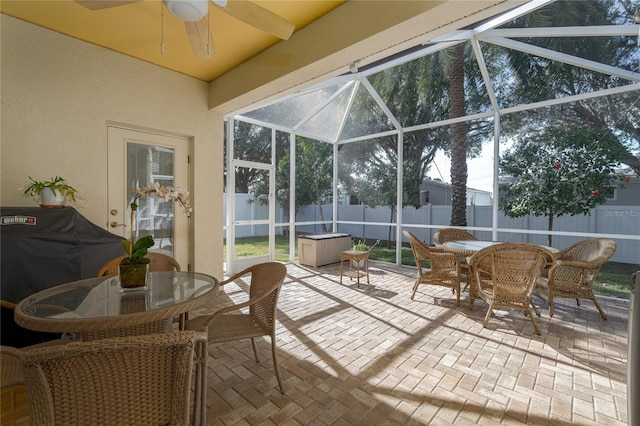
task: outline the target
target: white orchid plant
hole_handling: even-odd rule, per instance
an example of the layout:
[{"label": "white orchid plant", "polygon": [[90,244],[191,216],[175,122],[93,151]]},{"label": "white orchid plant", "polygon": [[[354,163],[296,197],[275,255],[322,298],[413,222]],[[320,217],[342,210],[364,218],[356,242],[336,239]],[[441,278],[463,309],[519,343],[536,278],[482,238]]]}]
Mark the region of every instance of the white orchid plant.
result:
[{"label": "white orchid plant", "polygon": [[188,218],[194,209],[189,205],[189,193],[186,189],[161,186],[158,182],[154,182],[140,189],[136,190],[136,195],[130,205],[131,209],[131,215],[130,238],[122,242],[123,246],[129,257],[122,261],[122,264],[146,264],[150,261],[146,256],[148,249],[154,245],[153,237],[150,235],[143,237],[134,242],[135,228],[135,214],[138,209],[138,200],[143,197],[148,196],[156,198],[162,202],[172,201],[177,203],[184,209],[184,213]]}]

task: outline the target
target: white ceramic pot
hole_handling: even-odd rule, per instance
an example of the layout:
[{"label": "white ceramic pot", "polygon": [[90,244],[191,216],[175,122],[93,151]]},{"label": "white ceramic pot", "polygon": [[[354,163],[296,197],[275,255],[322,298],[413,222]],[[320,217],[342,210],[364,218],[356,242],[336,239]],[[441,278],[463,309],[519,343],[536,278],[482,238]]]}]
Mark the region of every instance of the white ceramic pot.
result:
[{"label": "white ceramic pot", "polygon": [[58,191],[54,194],[50,188],[44,187],[40,194],[42,206],[62,206],[65,202],[65,198],[63,194]]}]

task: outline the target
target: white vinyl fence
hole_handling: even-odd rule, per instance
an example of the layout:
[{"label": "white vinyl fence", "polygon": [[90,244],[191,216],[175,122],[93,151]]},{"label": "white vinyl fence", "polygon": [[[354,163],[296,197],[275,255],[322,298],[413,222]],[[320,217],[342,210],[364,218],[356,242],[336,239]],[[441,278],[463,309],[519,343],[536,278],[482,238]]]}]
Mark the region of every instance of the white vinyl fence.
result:
[{"label": "white vinyl fence", "polygon": [[[635,237],[635,239],[613,238],[617,244],[616,252],[611,260],[623,263],[640,264],[640,206],[599,206],[592,210],[590,215],[554,217],[553,232],[564,232],[612,234]],[[390,207],[370,207],[363,205],[339,205],[337,222],[358,222],[358,224],[350,223],[338,223],[336,232],[351,234],[352,239],[387,240],[395,241],[397,214],[391,218]],[[425,241],[433,243],[433,234],[440,228],[450,224],[451,205],[427,205],[418,209],[407,207],[403,209],[403,229],[407,229]],[[498,228],[505,229],[547,231],[549,218],[530,216],[514,219],[506,217],[502,212],[498,212]],[[236,220],[268,219],[267,207],[254,202],[248,202],[251,198],[251,194],[237,194],[236,203]],[[492,206],[467,206],[467,227],[479,227],[492,228]],[[529,234],[513,232],[498,232],[498,241],[526,242],[547,245],[546,231],[539,234]],[[318,222],[322,220],[317,205],[300,207],[295,220],[296,224]],[[236,226],[236,237],[267,236],[267,225]],[[554,247],[561,248],[586,237],[554,235],[552,243]],[[296,225],[296,233],[317,234],[324,232],[321,224]],[[327,229],[331,232],[332,205],[323,205],[323,216]],[[480,240],[488,240],[492,238],[491,231],[472,231]],[[286,218],[279,206],[276,210],[276,224],[284,224]],[[286,227],[276,227],[276,233],[281,235]],[[424,229],[424,225],[436,226]]]}]

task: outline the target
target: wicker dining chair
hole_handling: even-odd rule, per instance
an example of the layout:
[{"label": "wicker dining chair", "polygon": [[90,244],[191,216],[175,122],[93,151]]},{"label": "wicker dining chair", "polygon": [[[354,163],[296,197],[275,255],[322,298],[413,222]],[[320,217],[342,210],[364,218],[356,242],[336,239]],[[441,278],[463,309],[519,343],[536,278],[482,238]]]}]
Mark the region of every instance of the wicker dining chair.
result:
[{"label": "wicker dining chair", "polygon": [[0,346],[0,399],[2,402],[2,410],[1,414],[2,424],[17,424],[21,422],[28,424],[29,413],[23,371],[23,364],[19,349],[7,346]]},{"label": "wicker dining chair", "polygon": [[0,346],[0,402],[2,400],[1,425],[9,424],[13,425],[22,424],[29,424],[29,414],[23,366],[23,353],[32,349],[64,345],[71,342],[68,340],[57,339],[19,348],[4,345]]},{"label": "wicker dining chair", "polygon": [[21,353],[21,349],[2,345],[0,348],[0,388],[3,389],[18,385],[24,385],[24,378],[22,366],[23,364],[21,357],[16,355]]},{"label": "wicker dining chair", "polygon": [[[285,394],[285,388],[281,378],[278,362],[276,346],[276,322],[277,304],[281,287],[286,275],[286,265],[276,262],[267,262],[251,266],[220,283],[221,287],[246,275],[251,275],[248,301],[222,308],[211,315],[196,317],[186,322],[185,329],[200,329],[204,326],[208,327],[209,344],[218,343],[242,339],[250,338],[256,362],[259,360],[254,338],[264,336],[270,336],[274,369],[281,393]],[[239,313],[230,313],[241,310]]]},{"label": "wicker dining chair", "polygon": [[69,344],[71,340],[57,339],[19,348],[3,345],[0,346],[0,388],[5,388],[24,384],[23,364],[21,358],[15,354],[36,349],[55,347]]},{"label": "wicker dining chair", "polygon": [[193,424],[190,420],[190,402],[193,364],[195,360],[201,369],[196,376],[193,421],[205,424],[206,390],[206,331],[184,331],[132,337],[120,337],[88,342],[71,342],[65,345],[25,350],[11,348],[2,350],[22,362],[29,407],[30,425],[72,424],[87,425],[163,424],[180,425]]},{"label": "wicker dining chair", "polygon": [[[433,238],[435,246],[439,246],[448,241],[478,241],[477,237],[465,230],[454,228],[442,228],[434,234]],[[471,276],[465,256],[459,255],[462,273],[467,277]],[[469,282],[467,279],[463,292],[469,286]]]},{"label": "wicker dining chair", "polygon": [[495,308],[505,308],[522,310],[530,318],[537,335],[541,333],[531,312],[530,305],[539,317],[540,313],[531,300],[531,295],[536,281],[545,265],[553,261],[553,255],[546,249],[538,245],[522,243],[499,243],[480,250],[472,256],[469,261],[470,270],[473,276],[473,288],[470,292],[470,305],[473,309],[474,298],[478,297],[488,303],[489,307],[483,323],[486,328]]},{"label": "wicker dining chair", "polygon": [[[154,252],[150,252],[145,256],[150,259],[149,268],[149,272],[164,271],[180,271],[180,265],[173,257],[160,253]],[[118,269],[120,262],[125,258],[129,256],[124,255],[110,260],[101,267],[97,274],[98,277],[103,276],[118,275]]]},{"label": "wicker dining chair", "polygon": [[[441,248],[428,246],[420,240],[413,234],[407,231],[403,231],[404,236],[409,240],[414,257],[417,269],[417,279],[413,287],[411,298],[413,301],[416,291],[420,285],[436,285],[451,288],[456,295],[456,304],[460,306],[460,291],[462,274],[461,265],[459,258],[456,254],[444,252]],[[429,268],[426,268],[423,262],[429,262]]]},{"label": "wicker dining chair", "polygon": [[443,228],[436,232],[433,237],[435,246],[441,245],[445,242],[450,241],[476,241],[479,239],[477,237],[465,230],[454,228]]},{"label": "wicker dining chair", "polygon": [[606,315],[596,299],[592,287],[601,267],[612,257],[616,250],[616,244],[613,240],[601,238],[592,238],[579,241],[563,249],[556,256],[556,262],[549,268],[548,277],[539,277],[534,290],[534,295],[546,301],[549,305],[549,315],[553,317],[554,300],[560,298],[575,298],[577,306],[580,306],[580,299],[589,299],[594,303],[602,318],[606,320]]}]

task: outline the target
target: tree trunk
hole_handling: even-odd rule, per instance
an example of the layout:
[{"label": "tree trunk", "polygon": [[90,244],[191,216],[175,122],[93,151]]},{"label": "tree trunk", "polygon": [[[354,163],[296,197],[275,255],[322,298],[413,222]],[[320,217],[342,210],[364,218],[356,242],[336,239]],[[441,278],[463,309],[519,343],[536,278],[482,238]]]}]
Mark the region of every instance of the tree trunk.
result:
[{"label": "tree trunk", "polygon": [[[553,227],[554,212],[551,208],[549,211],[548,227],[548,231],[551,232]],[[548,246],[551,247],[552,247],[552,235],[550,232],[548,235]]]},{"label": "tree trunk", "polygon": [[[452,194],[451,202],[452,206],[451,215],[451,225],[456,226],[467,226],[466,211],[467,165],[466,161],[467,149],[467,123],[457,123],[451,125],[452,137],[450,146],[451,154],[451,168],[450,172],[451,176]],[[451,118],[462,117],[466,115],[465,108],[464,75],[464,57],[463,44],[455,46],[454,55],[449,71],[449,79],[451,106]]]},{"label": "tree trunk", "polygon": [[[390,244],[392,235],[392,226],[389,226],[388,229],[387,250],[391,248]],[[395,211],[394,206],[390,206],[390,223],[394,223],[394,215]]]},{"label": "tree trunk", "polygon": [[320,219],[322,223],[322,227],[323,233],[327,233],[328,231],[325,223],[324,220],[322,205],[321,199],[319,197],[317,200],[317,205],[319,210],[320,218]]}]

